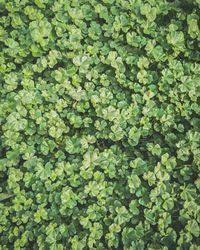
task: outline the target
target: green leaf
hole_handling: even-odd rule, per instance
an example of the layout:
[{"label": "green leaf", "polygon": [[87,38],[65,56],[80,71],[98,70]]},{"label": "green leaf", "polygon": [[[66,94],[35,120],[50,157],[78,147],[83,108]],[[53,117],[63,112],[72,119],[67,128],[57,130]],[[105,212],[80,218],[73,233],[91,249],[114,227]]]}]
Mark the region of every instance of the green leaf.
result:
[{"label": "green leaf", "polygon": [[136,200],[132,200],[130,204],[129,203],[130,212],[134,215],[138,215],[139,213],[138,204]]},{"label": "green leaf", "polygon": [[200,233],[200,229],[198,224],[196,220],[191,220],[193,221],[189,221],[186,227],[188,231],[196,237],[199,237]]},{"label": "green leaf", "polygon": [[130,190],[131,193],[135,193],[136,191],[140,186],[141,182],[140,178],[136,175],[134,174],[130,174],[132,175],[128,177],[128,183]]},{"label": "green leaf", "polygon": [[3,201],[8,199],[14,196],[12,195],[14,194],[8,193],[0,193],[0,201]]}]

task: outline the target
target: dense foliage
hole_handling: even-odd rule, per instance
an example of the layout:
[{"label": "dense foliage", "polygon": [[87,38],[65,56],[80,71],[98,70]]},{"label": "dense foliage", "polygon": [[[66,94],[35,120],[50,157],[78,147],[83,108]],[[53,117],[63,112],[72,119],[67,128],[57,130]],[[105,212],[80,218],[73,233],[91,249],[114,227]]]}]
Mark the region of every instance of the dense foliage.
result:
[{"label": "dense foliage", "polygon": [[25,0],[0,0],[0,197],[0,249],[88,250],[86,249],[109,250],[115,249],[122,250],[200,250],[200,89],[200,33],[199,29],[200,7],[200,0]]}]

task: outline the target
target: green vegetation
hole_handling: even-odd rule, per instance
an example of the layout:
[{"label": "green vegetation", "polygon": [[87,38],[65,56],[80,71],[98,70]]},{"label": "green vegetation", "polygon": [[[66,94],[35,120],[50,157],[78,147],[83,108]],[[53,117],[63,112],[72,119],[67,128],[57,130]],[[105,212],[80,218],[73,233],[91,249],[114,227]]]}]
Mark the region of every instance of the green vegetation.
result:
[{"label": "green vegetation", "polygon": [[115,250],[200,250],[200,74],[200,0],[0,0],[0,250]]}]

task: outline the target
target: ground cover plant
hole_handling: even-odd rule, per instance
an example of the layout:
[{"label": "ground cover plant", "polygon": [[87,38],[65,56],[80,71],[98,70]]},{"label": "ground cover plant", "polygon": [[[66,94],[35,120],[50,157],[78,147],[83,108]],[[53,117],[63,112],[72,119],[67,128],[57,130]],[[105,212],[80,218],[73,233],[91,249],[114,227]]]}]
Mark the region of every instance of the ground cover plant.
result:
[{"label": "ground cover plant", "polygon": [[200,250],[200,245],[200,77],[200,29],[200,0],[30,0],[0,0],[0,250],[37,249],[46,250],[114,250]]}]

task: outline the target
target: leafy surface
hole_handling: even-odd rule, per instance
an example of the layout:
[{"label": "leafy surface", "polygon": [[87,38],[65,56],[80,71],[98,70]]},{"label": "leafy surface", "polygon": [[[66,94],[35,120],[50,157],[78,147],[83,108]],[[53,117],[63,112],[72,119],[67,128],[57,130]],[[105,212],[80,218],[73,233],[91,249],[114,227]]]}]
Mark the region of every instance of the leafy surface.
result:
[{"label": "leafy surface", "polygon": [[0,172],[0,250],[15,249],[85,250],[89,249],[108,250],[114,249],[123,250],[200,250],[200,87],[200,0],[182,0],[54,0],[0,0]]}]

